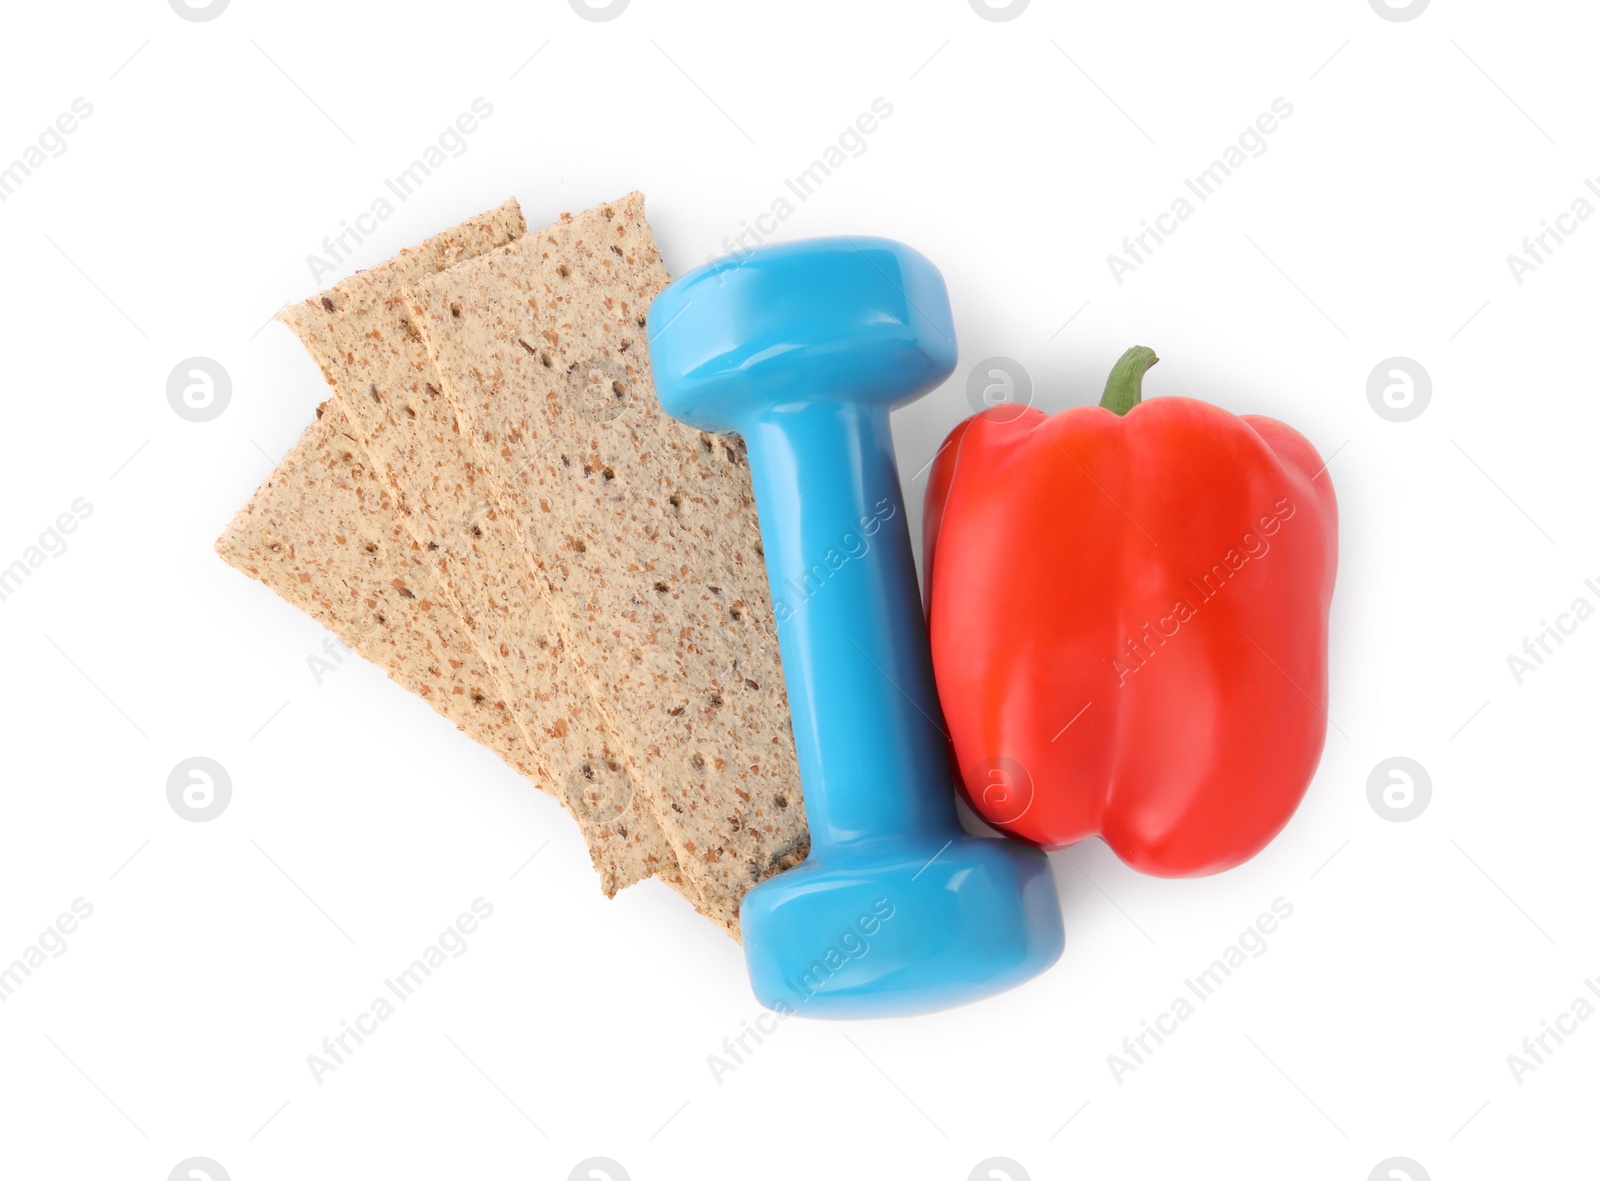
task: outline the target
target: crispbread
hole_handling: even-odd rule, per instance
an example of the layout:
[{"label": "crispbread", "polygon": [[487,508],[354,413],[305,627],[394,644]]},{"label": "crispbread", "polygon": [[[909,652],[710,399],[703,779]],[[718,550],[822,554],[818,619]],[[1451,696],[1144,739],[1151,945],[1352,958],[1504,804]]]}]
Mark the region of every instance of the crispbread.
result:
[{"label": "crispbread", "polygon": [[490,674],[452,613],[432,592],[432,570],[417,555],[384,483],[371,470],[340,409],[330,402],[218,539],[214,548],[225,561],[261,582],[329,628],[349,648],[381,667],[394,679],[524,775],[535,776],[535,760]]},{"label": "crispbread", "polygon": [[570,667],[516,536],[479,490],[480,478],[418,334],[409,327],[400,293],[410,282],[520,237],[524,221],[514,200],[432,238],[280,314],[319,365],[366,452],[399,494],[405,528],[435,574],[437,595],[458,615],[484,663],[496,673],[548,790],[561,795],[582,828],[606,894],[658,873],[698,904],[698,894],[684,882],[651,808],[627,780],[616,747],[578,672]]},{"label": "crispbread", "polygon": [[747,463],[740,441],[707,435],[667,419],[653,396],[644,328],[646,308],[668,280],[636,193],[421,280],[413,289],[412,312],[497,500],[519,523],[518,539],[541,572],[554,609],[651,797],[684,873],[699,885],[709,909],[733,930],[741,897],[750,886],[803,857],[809,842]]}]

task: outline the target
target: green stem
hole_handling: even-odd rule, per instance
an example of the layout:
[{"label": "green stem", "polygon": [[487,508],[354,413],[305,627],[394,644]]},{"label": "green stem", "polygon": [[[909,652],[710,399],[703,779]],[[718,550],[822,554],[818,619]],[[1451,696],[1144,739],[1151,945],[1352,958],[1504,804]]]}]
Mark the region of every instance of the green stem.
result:
[{"label": "green stem", "polygon": [[1153,350],[1145,346],[1135,346],[1128,349],[1114,365],[1108,377],[1103,395],[1099,405],[1119,415],[1125,415],[1141,401],[1143,376],[1159,359]]}]

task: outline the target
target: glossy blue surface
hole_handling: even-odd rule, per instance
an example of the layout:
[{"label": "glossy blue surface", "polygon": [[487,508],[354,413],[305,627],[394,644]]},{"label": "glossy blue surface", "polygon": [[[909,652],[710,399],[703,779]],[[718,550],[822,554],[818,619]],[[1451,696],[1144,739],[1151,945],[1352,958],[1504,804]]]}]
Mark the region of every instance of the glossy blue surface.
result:
[{"label": "glossy blue surface", "polygon": [[647,327],[655,387],[666,413],[703,430],[743,435],[750,459],[812,844],[806,863],[751,890],[741,908],[741,929],[752,985],[763,1005],[812,1016],[855,1017],[928,1011],[997,992],[1045,970],[1061,952],[1063,935],[1053,878],[1043,853],[1011,842],[968,837],[958,822],[889,423],[889,410],[929,391],[953,371],[957,347],[944,279],[925,257],[895,241],[838,238],[770,246],[700,268],[669,286],[651,305]]}]

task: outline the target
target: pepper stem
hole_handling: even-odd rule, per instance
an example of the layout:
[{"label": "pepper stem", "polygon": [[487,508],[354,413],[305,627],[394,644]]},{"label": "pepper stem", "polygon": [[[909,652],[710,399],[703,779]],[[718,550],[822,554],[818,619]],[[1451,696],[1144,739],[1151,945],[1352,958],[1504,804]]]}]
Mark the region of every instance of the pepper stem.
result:
[{"label": "pepper stem", "polygon": [[1145,346],[1133,346],[1127,350],[1114,365],[1108,377],[1103,395],[1099,405],[1119,415],[1125,415],[1141,401],[1143,376],[1159,359],[1153,350]]}]

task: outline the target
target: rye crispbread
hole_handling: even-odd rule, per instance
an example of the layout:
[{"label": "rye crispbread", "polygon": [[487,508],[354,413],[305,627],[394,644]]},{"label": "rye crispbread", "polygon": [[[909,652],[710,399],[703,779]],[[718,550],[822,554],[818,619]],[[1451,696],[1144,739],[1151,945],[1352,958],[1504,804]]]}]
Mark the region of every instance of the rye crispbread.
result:
[{"label": "rye crispbread", "polygon": [[474,650],[453,612],[433,594],[431,568],[417,556],[385,483],[374,474],[337,405],[329,402],[320,407],[318,417],[217,540],[215,550],[224,560],[316,618],[352,650],[385,670],[388,675],[524,775],[535,776],[535,761],[492,676]]},{"label": "rye crispbread", "polygon": [[401,293],[411,282],[518,238],[524,222],[515,201],[510,202],[431,238],[280,314],[317,362],[366,452],[397,494],[414,555],[432,567],[437,595],[462,622],[484,664],[494,672],[533,754],[542,785],[560,798],[579,821],[606,894],[658,873],[698,905],[698,891],[687,885],[643,793],[632,790],[616,742],[590,697],[589,687],[570,663],[513,529],[490,502],[419,335],[408,323]]},{"label": "rye crispbread", "polygon": [[747,461],[740,441],[700,433],[663,415],[651,385],[644,324],[646,309],[668,280],[636,193],[423,279],[414,287],[410,310],[498,502],[519,523],[518,540],[542,574],[552,607],[618,732],[686,875],[700,887],[710,911],[735,930],[739,900],[750,886],[805,856],[808,835]]}]

